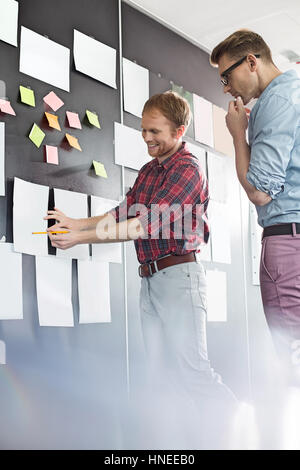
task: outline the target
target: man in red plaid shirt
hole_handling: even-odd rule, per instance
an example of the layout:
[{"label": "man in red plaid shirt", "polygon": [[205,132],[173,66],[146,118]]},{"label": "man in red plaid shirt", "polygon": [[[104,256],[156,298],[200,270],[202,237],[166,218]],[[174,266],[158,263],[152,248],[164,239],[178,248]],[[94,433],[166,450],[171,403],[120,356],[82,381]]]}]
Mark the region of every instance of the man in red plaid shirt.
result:
[{"label": "man in red plaid shirt", "polygon": [[207,243],[209,232],[206,217],[208,201],[208,183],[198,160],[189,152],[188,147],[182,140],[191,118],[188,102],[174,92],[168,92],[152,96],[145,104],[142,119],[142,135],[152,160],[141,168],[133,187],[127,194],[125,199],[118,207],[106,214],[88,219],[70,219],[57,209],[50,211],[46,219],[54,219],[59,222],[47,230],[69,229],[69,233],[61,235],[49,234],[53,247],[67,249],[79,243],[106,243],[134,240],[138,259],[140,263],[139,272],[141,279],[140,305],[142,329],[151,369],[157,380],[163,381],[166,376],[172,375],[178,386],[185,390],[201,410],[201,417],[206,412],[211,425],[214,410],[216,420],[222,420],[220,413],[225,408],[232,410],[235,404],[235,397],[213,370],[208,359],[206,337],[206,286],[205,271],[199,256],[202,244]]}]

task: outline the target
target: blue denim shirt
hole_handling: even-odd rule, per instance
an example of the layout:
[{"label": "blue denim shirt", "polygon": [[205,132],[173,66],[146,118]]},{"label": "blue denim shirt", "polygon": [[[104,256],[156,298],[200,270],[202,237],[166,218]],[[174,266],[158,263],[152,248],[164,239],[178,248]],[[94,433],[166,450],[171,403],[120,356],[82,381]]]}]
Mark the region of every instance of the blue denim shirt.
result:
[{"label": "blue denim shirt", "polygon": [[290,70],[275,78],[265,89],[257,101],[251,112],[248,132],[251,155],[249,168],[246,179],[259,190],[268,194],[273,199],[264,206],[257,206],[258,222],[262,227],[283,223],[300,222],[300,79],[294,70]]}]

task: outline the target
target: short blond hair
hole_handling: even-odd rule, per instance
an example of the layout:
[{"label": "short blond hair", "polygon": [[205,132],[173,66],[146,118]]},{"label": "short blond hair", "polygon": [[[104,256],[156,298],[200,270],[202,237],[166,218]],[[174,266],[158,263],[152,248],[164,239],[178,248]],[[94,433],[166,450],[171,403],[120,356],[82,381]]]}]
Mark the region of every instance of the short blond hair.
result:
[{"label": "short blond hair", "polygon": [[210,57],[210,63],[213,65],[218,65],[221,57],[226,53],[231,59],[235,59],[237,60],[251,53],[260,55],[260,57],[263,61],[273,63],[271,51],[269,47],[260,35],[252,31],[246,29],[242,29],[233,33],[216,46],[213,50]]},{"label": "short blond hair", "polygon": [[163,93],[153,95],[145,104],[143,110],[143,114],[151,110],[156,109],[160,111],[167,119],[173,123],[176,129],[183,125],[187,129],[190,123],[192,115],[188,101],[177,93],[172,91],[168,91]]}]

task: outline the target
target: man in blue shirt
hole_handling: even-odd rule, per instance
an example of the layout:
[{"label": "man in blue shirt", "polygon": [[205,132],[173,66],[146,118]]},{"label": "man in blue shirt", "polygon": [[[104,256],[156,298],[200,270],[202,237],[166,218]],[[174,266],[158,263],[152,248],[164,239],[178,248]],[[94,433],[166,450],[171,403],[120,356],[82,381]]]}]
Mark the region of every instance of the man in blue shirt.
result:
[{"label": "man in blue shirt", "polygon": [[[287,373],[294,372],[299,363],[300,353],[300,79],[294,70],[282,73],[273,62],[270,49],[260,35],[248,30],[238,30],[215,47],[211,55],[211,63],[218,66],[225,93],[230,93],[236,100],[230,102],[226,122],[234,141],[237,175],[250,201],[255,204],[258,215],[258,222],[264,229],[263,233],[260,276],[261,291],[265,314],[278,352],[286,367]],[[249,118],[249,145],[246,136],[248,120],[244,106],[253,98],[258,98]]]}]

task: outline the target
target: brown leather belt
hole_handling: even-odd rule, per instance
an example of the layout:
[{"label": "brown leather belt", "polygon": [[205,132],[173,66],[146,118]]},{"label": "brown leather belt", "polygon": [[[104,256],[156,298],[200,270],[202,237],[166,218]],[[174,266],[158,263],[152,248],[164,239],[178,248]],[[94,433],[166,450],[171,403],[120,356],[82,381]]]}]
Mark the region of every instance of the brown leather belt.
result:
[{"label": "brown leather belt", "polygon": [[201,253],[192,252],[182,255],[169,255],[163,258],[157,260],[153,262],[147,263],[140,265],[138,271],[140,277],[147,277],[151,276],[157,272],[170,266],[188,262],[196,262],[200,259],[198,257]]}]

